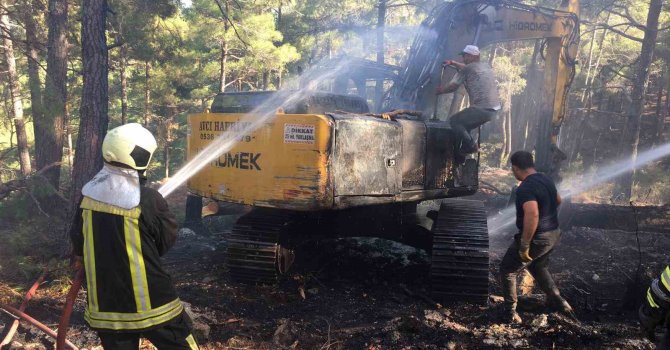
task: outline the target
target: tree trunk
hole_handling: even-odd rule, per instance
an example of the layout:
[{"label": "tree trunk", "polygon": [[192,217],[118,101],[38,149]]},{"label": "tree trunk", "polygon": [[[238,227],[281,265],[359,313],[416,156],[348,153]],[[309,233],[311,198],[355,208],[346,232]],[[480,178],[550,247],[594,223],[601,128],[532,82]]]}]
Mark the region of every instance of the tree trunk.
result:
[{"label": "tree trunk", "polygon": [[[595,64],[593,68],[591,76],[590,81],[586,81],[586,90],[585,88],[587,98],[592,99],[591,95],[592,93],[592,87],[596,76],[597,76],[601,61],[603,50],[604,42],[607,36],[608,32],[607,26],[603,29],[603,33],[598,44],[598,53]],[[606,24],[609,24],[610,14],[608,13],[606,21]]]},{"label": "tree trunk", "polygon": [[505,163],[506,156],[507,146],[509,142],[507,130],[508,129],[508,125],[507,113],[505,112],[503,113],[502,124],[502,142],[500,154],[500,158],[498,160],[498,166],[499,168],[503,168]]},{"label": "tree trunk", "polygon": [[170,175],[170,148],[169,144],[166,140],[164,147],[164,152],[165,172],[165,179],[168,179]]},{"label": "tree trunk", "polygon": [[[8,91],[3,91],[2,95],[3,103],[3,107],[5,115],[10,116],[12,112],[11,99],[8,95]],[[15,129],[10,127],[9,128],[9,149],[13,149],[14,147],[13,138],[14,140]]]},{"label": "tree trunk", "polygon": [[263,90],[267,90],[268,89],[269,75],[270,74],[268,70],[264,70],[262,74],[262,88]]},{"label": "tree trunk", "polygon": [[[68,43],[67,39],[68,9],[68,0],[49,0],[47,48],[47,67],[45,87],[45,92],[43,98],[43,108],[44,116],[41,120],[35,119],[34,124],[35,128],[36,168],[40,169],[55,163],[61,162],[63,154],[65,119],[65,107],[67,99],[67,63]],[[55,189],[59,189],[60,175],[60,166],[55,166],[44,172],[44,176]]]},{"label": "tree trunk", "polygon": [[[494,127],[496,120],[492,120],[491,122],[486,123],[481,127],[480,132],[480,140],[483,144],[489,141],[490,137],[494,132]],[[492,66],[496,56],[497,52],[497,44],[493,44],[490,50],[488,60],[489,66],[493,67]]]},{"label": "tree trunk", "polygon": [[[574,161],[576,160],[577,156],[581,151],[581,146],[586,132],[587,126],[587,122],[590,117],[591,113],[591,109],[584,111],[576,111],[572,119],[574,124],[572,128],[574,132],[571,138],[572,143],[572,147],[570,149],[566,149],[569,155],[568,158],[568,166]],[[583,170],[585,170],[594,164],[592,162],[583,161]]]},{"label": "tree trunk", "polygon": [[632,102],[628,105],[627,112],[626,125],[622,139],[622,153],[626,156],[631,157],[632,161],[630,169],[619,178],[616,194],[621,193],[626,200],[630,200],[632,194],[633,178],[635,171],[635,165],[639,140],[641,116],[644,108],[646,88],[648,84],[649,68],[652,62],[658,30],[658,22],[663,0],[651,0],[650,3],[645,31],[639,61],[637,68],[631,96]]},{"label": "tree trunk", "polygon": [[120,48],[120,73],[121,95],[121,124],[127,124],[128,104],[128,100],[127,77],[128,55],[128,49],[126,44],[123,44]]},{"label": "tree trunk", "polygon": [[526,85],[521,95],[513,96],[512,103],[512,135],[514,135],[512,145],[512,150],[522,150],[526,149],[527,139],[529,131],[529,119],[536,114],[532,112],[532,108],[536,105],[535,92],[537,88],[534,84],[536,83],[537,71],[537,58],[541,45],[538,39],[534,46],[533,54],[529,63],[526,67],[525,72]]},{"label": "tree trunk", "polygon": [[38,23],[40,23],[41,12],[43,11],[42,5],[40,0],[32,0],[32,4],[25,14],[26,46],[26,52],[28,64],[28,81],[31,99],[31,107],[32,117],[35,124],[44,120],[41,82],[39,72],[40,53],[37,47],[38,39],[37,40]]},{"label": "tree trunk", "polygon": [[[223,21],[224,27],[224,38],[222,39],[221,46],[220,69],[220,77],[219,92],[221,93],[225,92],[225,89],[227,81],[227,68],[228,46],[228,42],[225,37],[225,35],[228,31],[229,27],[229,22],[225,20]],[[229,10],[228,0],[226,0],[224,3],[226,14]],[[279,21],[281,16],[279,16],[278,21]],[[280,6],[281,9],[281,3]]]},{"label": "tree trunk", "polygon": [[581,101],[583,106],[585,97],[587,93],[587,88],[591,73],[592,67],[593,52],[595,40],[595,36],[597,31],[594,24],[594,26],[591,37],[588,54],[587,67],[587,71],[585,79],[584,88],[580,101]]},{"label": "tree trunk", "polygon": [[[31,167],[27,136],[25,128],[25,123],[23,117],[23,107],[21,97],[20,84],[16,70],[16,62],[14,52],[12,39],[8,37],[10,31],[8,14],[4,11],[0,17],[0,26],[4,34],[3,45],[4,56],[7,68],[7,82],[12,102],[12,116],[15,125],[20,168],[23,176],[29,175],[32,171]],[[7,8],[4,0],[0,1],[3,9]]]},{"label": "tree trunk", "polygon": [[663,100],[666,84],[667,76],[666,72],[667,68],[664,68],[662,71],[658,81],[658,89],[656,105],[656,124],[655,131],[653,134],[653,146],[658,145],[662,143],[662,137],[667,111],[666,107],[668,103],[664,103]]},{"label": "tree trunk", "polygon": [[[387,0],[379,0],[378,5],[378,19],[376,29],[376,41],[377,46],[376,61],[379,66],[382,67],[385,61],[384,42],[384,33],[385,21],[387,6]],[[380,111],[383,105],[384,83],[383,77],[376,80],[375,87],[375,111]]]},{"label": "tree trunk", "polygon": [[66,135],[68,148],[68,152],[67,156],[68,160],[68,165],[70,169],[70,176],[72,176],[74,159],[74,153],[72,135],[72,126],[68,125],[66,129]]},{"label": "tree trunk", "polygon": [[530,67],[530,77],[527,82],[527,94],[523,95],[529,97],[528,101],[524,101],[525,105],[523,109],[524,118],[526,122],[525,134],[523,142],[523,149],[528,150],[532,150],[535,146],[537,127],[537,116],[539,112],[539,106],[541,99],[541,95],[543,79],[543,73],[539,68],[537,64],[537,59],[542,48],[542,42],[538,39],[535,44]]},{"label": "tree trunk", "polygon": [[145,83],[144,106],[144,126],[147,128],[151,117],[150,98],[150,77],[151,63],[147,60],[145,63]]},{"label": "tree trunk", "polygon": [[220,70],[220,75],[219,79],[220,81],[219,88],[219,92],[221,93],[225,92],[226,80],[227,79],[226,75],[227,73],[226,68],[228,52],[228,42],[224,39],[221,44]]},{"label": "tree trunk", "polygon": [[167,107],[167,117],[163,122],[164,128],[163,132],[164,132],[163,138],[164,140],[164,153],[165,175],[165,179],[168,179],[170,175],[170,158],[171,154],[170,151],[171,143],[173,140],[172,130],[175,128],[175,118],[177,114],[177,106],[172,105]]},{"label": "tree trunk", "polygon": [[76,205],[81,197],[81,188],[88,181],[102,168],[101,146],[108,127],[108,55],[105,30],[106,26],[107,0],[83,0],[82,7],[82,49],[83,83],[80,112],[80,122],[79,135],[77,141],[77,151],[75,155],[73,177],[73,191],[72,204]]},{"label": "tree trunk", "polygon": [[503,141],[502,150],[501,154],[499,168],[506,168],[508,160],[511,154],[512,148],[512,134],[511,101],[511,81],[507,81],[507,90],[505,96],[505,100],[502,113],[503,115]]},{"label": "tree trunk", "polygon": [[[656,131],[657,135],[658,143],[659,145],[665,141],[663,138],[665,130],[666,119],[670,114],[670,84],[666,89],[665,102],[662,107],[660,115],[658,117],[658,123]],[[670,78],[668,82],[670,82]]]},{"label": "tree trunk", "polygon": [[326,48],[325,46],[326,55],[328,59],[332,59],[333,55],[333,51],[332,38],[331,36],[326,36]]},{"label": "tree trunk", "polygon": [[277,79],[277,90],[280,90],[282,86],[282,68],[280,68],[278,72]]}]

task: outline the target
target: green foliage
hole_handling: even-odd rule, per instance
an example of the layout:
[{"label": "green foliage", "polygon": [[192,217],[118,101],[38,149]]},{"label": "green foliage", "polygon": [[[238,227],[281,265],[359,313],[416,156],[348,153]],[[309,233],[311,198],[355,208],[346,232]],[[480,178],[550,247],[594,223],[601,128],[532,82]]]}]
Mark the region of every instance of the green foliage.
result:
[{"label": "green foliage", "polygon": [[[226,54],[226,91],[269,89],[278,89],[281,85],[321,58],[343,54],[374,59],[377,0],[331,2],[318,0],[240,2],[233,0],[194,0],[187,9],[176,0],[109,0],[107,38],[110,49],[110,128],[121,123],[121,95],[119,74],[123,65],[127,69],[128,122],[144,122],[146,87],[149,91],[150,129],[158,134],[165,129],[166,119],[177,124],[174,138],[158,135],[159,142],[169,142],[172,149],[171,162],[176,168],[183,159],[184,115],[206,108],[219,90],[224,49]],[[410,4],[389,0],[386,22],[387,63],[399,64],[412,37],[412,30],[433,7],[435,1],[420,1]],[[71,44],[68,101],[74,140],[76,144],[81,89],[80,1],[71,5],[69,20]],[[12,125],[6,105],[0,111],[0,154],[9,147]],[[30,102],[27,81],[27,62],[24,56],[17,55],[27,118],[30,122]],[[22,13],[15,13],[11,19],[18,38],[24,37]],[[46,16],[40,15],[39,40],[46,40]],[[12,162],[3,160],[2,167],[14,169],[18,167],[14,154],[10,151]],[[168,106],[177,106],[177,116],[167,115]],[[26,10],[33,4],[27,0],[18,0]],[[127,53],[127,61],[122,61],[121,46]],[[41,64],[44,68],[46,51],[42,51]],[[150,66],[148,82],[145,67],[148,62]],[[156,160],[161,163],[163,155],[157,155]],[[3,173],[5,180],[12,177]]]},{"label": "green foliage", "polygon": [[170,57],[176,43],[169,38],[160,37],[160,19],[166,19],[174,16],[177,12],[177,7],[173,0],[109,0],[109,7],[114,11],[110,17],[113,29],[110,36],[126,45],[131,52],[132,57],[144,61]]},{"label": "green foliage", "polygon": [[526,80],[522,77],[525,66],[514,64],[511,58],[503,56],[504,57],[499,57],[494,61],[493,68],[498,85],[498,89],[502,100],[504,100],[503,96],[510,95],[517,95],[524,91],[526,84]]},{"label": "green foliage", "polygon": [[24,279],[34,276],[46,266],[54,266],[61,257],[67,251],[66,247],[68,240],[64,239],[66,226],[64,204],[58,205],[54,198],[55,192],[44,180],[38,179],[30,180],[26,189],[15,192],[7,199],[0,201],[0,258],[0,276],[5,276],[15,280],[19,278]]},{"label": "green foliage", "polygon": [[637,172],[636,171],[635,184],[634,183],[635,189],[634,193],[637,193],[637,198],[632,199],[638,202],[655,204],[660,203],[670,203],[670,177],[666,168],[661,165],[659,161],[655,164],[651,164]]}]

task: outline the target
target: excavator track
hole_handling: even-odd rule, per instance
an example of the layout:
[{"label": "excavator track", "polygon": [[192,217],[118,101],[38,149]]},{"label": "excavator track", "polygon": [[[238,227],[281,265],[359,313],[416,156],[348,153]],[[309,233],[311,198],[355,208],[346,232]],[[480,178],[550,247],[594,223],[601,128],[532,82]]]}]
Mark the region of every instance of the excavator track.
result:
[{"label": "excavator track", "polygon": [[443,302],[464,301],[485,304],[488,300],[489,276],[489,242],[485,208],[483,203],[479,201],[455,199],[443,200],[432,230],[433,238],[431,271],[432,293],[434,298]]},{"label": "excavator track", "polygon": [[237,221],[232,230],[227,236],[227,246],[225,264],[232,279],[239,282],[254,284],[271,284],[277,282],[278,277],[288,270],[294,259],[294,251],[279,243],[288,225],[289,217],[283,213],[263,210],[259,212],[255,210],[243,216]]}]

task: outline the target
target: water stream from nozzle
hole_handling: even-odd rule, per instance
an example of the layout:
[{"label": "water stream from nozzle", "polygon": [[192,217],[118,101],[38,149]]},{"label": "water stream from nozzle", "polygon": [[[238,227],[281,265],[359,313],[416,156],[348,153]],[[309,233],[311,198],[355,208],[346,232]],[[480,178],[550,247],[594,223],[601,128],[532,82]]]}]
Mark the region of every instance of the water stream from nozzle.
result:
[{"label": "water stream from nozzle", "polygon": [[[237,144],[239,136],[251,133],[276,116],[277,109],[283,106],[291,105],[310,93],[310,86],[317,86],[326,81],[346,75],[356,61],[358,57],[365,57],[369,54],[363,46],[356,45],[354,40],[350,39],[342,45],[342,51],[345,55],[336,66],[326,71],[318,71],[319,62],[294,79],[298,81],[305,77],[309,77],[310,83],[305,87],[292,91],[283,90],[281,94],[275,94],[268,100],[244,115],[240,120],[240,124],[245,127],[224,132],[190,160],[172,177],[159,188],[159,192],[165,197],[169,196],[174,191],[203,168],[223,154],[227,152]],[[437,33],[432,29],[421,26],[386,26],[384,32],[393,34],[395,39],[413,37],[418,31],[429,39],[423,41],[431,44],[438,39]],[[357,39],[364,41],[374,40],[377,31],[370,31]],[[324,61],[333,61],[326,58]],[[292,85],[288,83],[284,86]]]},{"label": "water stream from nozzle", "polygon": [[[577,175],[563,181],[559,186],[559,193],[562,198],[568,198],[574,195],[582,193],[617,177],[634,168],[637,169],[649,163],[660,159],[670,154],[670,143],[665,144],[639,153],[635,162],[629,157],[611,163],[598,169],[594,175],[587,180],[584,175]],[[494,235],[503,233],[506,228],[516,223],[516,212],[514,206],[506,208],[493,216],[488,218],[489,235]]]}]

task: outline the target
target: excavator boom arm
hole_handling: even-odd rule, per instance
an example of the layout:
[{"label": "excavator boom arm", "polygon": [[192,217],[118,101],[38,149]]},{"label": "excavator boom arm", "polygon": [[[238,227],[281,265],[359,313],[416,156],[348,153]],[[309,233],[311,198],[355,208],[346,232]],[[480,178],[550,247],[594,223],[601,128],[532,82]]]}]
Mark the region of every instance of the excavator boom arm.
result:
[{"label": "excavator boom arm", "polygon": [[[401,77],[391,92],[388,109],[401,108],[422,110],[427,115],[434,115],[434,93],[437,86],[451,79],[454,73],[451,69],[441,75],[441,63],[444,59],[456,57],[465,45],[474,44],[482,47],[499,42],[544,39],[543,52],[545,63],[542,99],[538,123],[539,132],[536,153],[538,169],[551,174],[557,174],[556,159],[560,159],[561,153],[556,145],[558,132],[564,117],[568,90],[574,76],[575,60],[579,37],[579,0],[564,0],[559,10],[527,5],[515,1],[497,0],[476,0],[446,3],[436,8],[423,23],[413,44]],[[460,105],[460,100],[454,97],[451,105]],[[453,107],[448,109],[453,112],[458,109]]]}]

